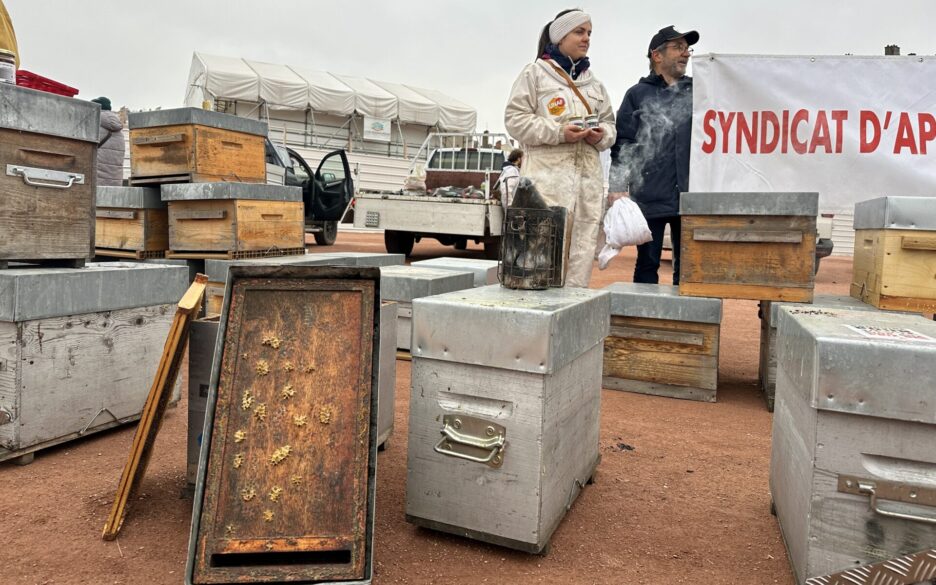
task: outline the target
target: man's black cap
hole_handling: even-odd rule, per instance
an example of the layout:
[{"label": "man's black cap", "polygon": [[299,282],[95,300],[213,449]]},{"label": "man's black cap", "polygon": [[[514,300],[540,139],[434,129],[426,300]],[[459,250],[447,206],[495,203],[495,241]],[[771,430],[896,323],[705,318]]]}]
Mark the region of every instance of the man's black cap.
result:
[{"label": "man's black cap", "polygon": [[700,37],[699,33],[695,31],[690,31],[686,33],[682,33],[676,30],[672,24],[658,31],[651,39],[647,54],[648,59],[651,55],[652,51],[669,41],[685,38],[686,41],[690,46],[698,42]]}]

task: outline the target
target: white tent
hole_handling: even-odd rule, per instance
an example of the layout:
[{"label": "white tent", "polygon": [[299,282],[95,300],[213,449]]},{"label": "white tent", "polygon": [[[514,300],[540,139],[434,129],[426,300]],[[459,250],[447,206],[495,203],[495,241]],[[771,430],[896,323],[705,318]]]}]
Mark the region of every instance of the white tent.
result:
[{"label": "white tent", "polygon": [[342,116],[349,116],[354,113],[355,101],[355,94],[353,90],[329,73],[325,72],[296,67],[290,67],[307,82],[309,92],[308,97],[310,106],[313,111]]},{"label": "white tent", "polygon": [[374,81],[374,83],[397,97],[397,112],[395,117],[401,122],[420,124],[428,126],[434,126],[438,124],[440,117],[440,107],[437,103],[401,84],[378,81]]},{"label": "white tent", "polygon": [[257,100],[260,92],[258,75],[241,59],[195,53],[190,70],[186,99],[186,105],[200,107],[203,100],[222,96],[226,99],[237,100]]},{"label": "white tent", "polygon": [[376,118],[392,119],[397,117],[397,97],[365,78],[356,77],[333,74],[337,79],[352,89],[355,94],[355,111],[359,114]]},{"label": "white tent", "polygon": [[255,72],[259,83],[259,97],[274,109],[304,109],[309,101],[309,85],[305,80],[285,65],[269,64],[255,61],[243,60]]},{"label": "white tent", "polygon": [[452,132],[466,132],[475,130],[477,113],[474,109],[436,90],[426,90],[391,82],[375,82],[365,78],[340,75],[298,67],[265,63],[237,58],[210,55],[196,52],[193,56],[185,102],[187,106],[201,107],[203,100],[223,99],[262,103],[271,109],[300,111],[310,108],[314,112],[348,116],[353,114],[393,120],[397,122],[429,126]]},{"label": "white tent", "polygon": [[476,110],[470,106],[436,90],[425,89],[411,86],[406,86],[410,89],[437,103],[440,111],[438,126],[443,129],[457,132],[462,131],[472,131],[476,128],[477,116]]}]

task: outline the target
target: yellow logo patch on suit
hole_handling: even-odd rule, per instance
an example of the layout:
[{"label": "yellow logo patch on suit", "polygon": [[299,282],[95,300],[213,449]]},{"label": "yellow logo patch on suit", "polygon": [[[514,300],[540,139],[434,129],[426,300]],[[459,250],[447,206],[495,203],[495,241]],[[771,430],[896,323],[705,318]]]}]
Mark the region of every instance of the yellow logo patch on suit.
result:
[{"label": "yellow logo patch on suit", "polygon": [[554,116],[558,116],[564,113],[566,109],[566,100],[560,96],[556,96],[548,101],[546,105],[547,110],[550,114]]}]

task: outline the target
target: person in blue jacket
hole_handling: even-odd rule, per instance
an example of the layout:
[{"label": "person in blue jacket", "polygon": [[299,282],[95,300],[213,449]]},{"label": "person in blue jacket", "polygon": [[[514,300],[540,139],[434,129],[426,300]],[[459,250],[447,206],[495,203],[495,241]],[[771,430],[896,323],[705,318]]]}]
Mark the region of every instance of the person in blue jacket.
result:
[{"label": "person in blue jacket", "polygon": [[692,79],[685,73],[694,45],[699,39],[698,31],[679,32],[672,25],[658,31],[651,39],[648,50],[650,73],[627,91],[617,114],[617,139],[611,150],[612,164],[609,180],[609,203],[627,195],[639,205],[653,236],[652,241],[639,246],[633,282],[657,284],[665,227],[669,223],[673,253],[673,285],[679,285],[679,253],[680,237],[679,194],[688,190],[692,104]]}]

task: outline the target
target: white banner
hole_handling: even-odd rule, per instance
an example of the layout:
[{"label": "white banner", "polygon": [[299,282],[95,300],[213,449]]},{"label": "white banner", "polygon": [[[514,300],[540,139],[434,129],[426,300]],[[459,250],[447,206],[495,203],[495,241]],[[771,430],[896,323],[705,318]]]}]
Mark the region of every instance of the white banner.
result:
[{"label": "white banner", "polygon": [[363,136],[364,140],[372,141],[387,142],[391,141],[391,119],[374,118],[364,115],[363,124]]},{"label": "white banner", "polygon": [[690,191],[818,191],[821,209],[830,211],[851,210],[856,202],[885,195],[936,196],[936,57],[779,56],[725,55],[697,55],[693,60],[694,95],[690,179]]}]

